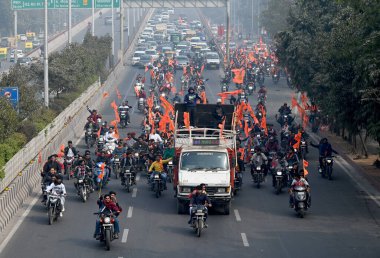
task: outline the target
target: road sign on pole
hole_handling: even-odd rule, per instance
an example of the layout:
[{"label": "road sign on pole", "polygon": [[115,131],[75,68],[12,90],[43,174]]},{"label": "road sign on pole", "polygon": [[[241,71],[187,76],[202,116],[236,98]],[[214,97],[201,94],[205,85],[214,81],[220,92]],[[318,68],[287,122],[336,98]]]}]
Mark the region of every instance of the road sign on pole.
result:
[{"label": "road sign on pole", "polygon": [[[11,5],[13,10],[39,9],[44,9],[44,0],[11,0]],[[48,0],[48,9],[68,9],[69,5],[68,0]],[[72,8],[80,8],[84,9],[88,8],[92,8],[92,4],[93,0],[72,0],[71,2]],[[95,8],[112,8],[112,0],[95,0]],[[115,8],[120,8],[120,0],[113,0]]]}]

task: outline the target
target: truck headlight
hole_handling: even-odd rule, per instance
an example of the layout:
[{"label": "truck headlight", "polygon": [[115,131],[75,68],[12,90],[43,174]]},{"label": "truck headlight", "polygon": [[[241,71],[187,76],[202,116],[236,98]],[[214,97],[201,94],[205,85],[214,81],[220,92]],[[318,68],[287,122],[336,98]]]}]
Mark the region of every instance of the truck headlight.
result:
[{"label": "truck headlight", "polygon": [[225,188],[217,188],[217,192],[219,193],[223,193],[227,191],[226,190]]},{"label": "truck headlight", "polygon": [[183,187],[182,190],[182,192],[186,193],[190,193],[191,192],[191,188],[189,187]]}]

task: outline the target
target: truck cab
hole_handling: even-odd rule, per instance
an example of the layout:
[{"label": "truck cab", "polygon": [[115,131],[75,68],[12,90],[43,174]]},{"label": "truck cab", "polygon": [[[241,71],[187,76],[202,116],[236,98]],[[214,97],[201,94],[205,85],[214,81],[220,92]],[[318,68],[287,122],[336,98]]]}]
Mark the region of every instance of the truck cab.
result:
[{"label": "truck cab", "polygon": [[177,199],[177,212],[181,214],[186,213],[191,194],[196,187],[202,183],[206,184],[206,190],[214,208],[221,211],[225,214],[229,214],[234,187],[236,160],[236,136],[233,115],[234,109],[234,105],[222,105],[226,116],[225,129],[217,128],[213,115],[216,104],[198,104],[196,108],[197,117],[195,120],[195,126],[190,128],[185,128],[180,125],[183,123],[183,114],[185,110],[184,104],[176,104],[175,134],[174,183],[174,189]]}]

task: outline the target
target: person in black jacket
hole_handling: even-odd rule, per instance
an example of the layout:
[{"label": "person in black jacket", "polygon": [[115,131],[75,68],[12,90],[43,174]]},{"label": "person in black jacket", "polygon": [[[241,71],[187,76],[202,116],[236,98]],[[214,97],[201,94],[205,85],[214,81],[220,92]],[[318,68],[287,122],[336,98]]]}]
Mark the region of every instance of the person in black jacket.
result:
[{"label": "person in black jacket", "polygon": [[192,218],[192,208],[195,207],[195,209],[197,205],[204,205],[206,209],[205,220],[205,227],[207,227],[206,221],[208,212],[207,211],[207,207],[211,207],[212,205],[210,200],[207,194],[206,189],[206,185],[204,184],[200,184],[202,185],[197,186],[196,191],[193,192],[191,197],[190,204],[190,218],[188,222],[188,224],[191,224]]},{"label": "person in black jacket", "polygon": [[195,93],[194,88],[190,87],[188,90],[188,94],[186,94],[184,98],[184,102],[186,103],[186,111],[189,112],[190,121],[190,125],[194,125],[195,119],[195,109],[197,102],[197,101],[201,101],[201,99],[197,93]]}]

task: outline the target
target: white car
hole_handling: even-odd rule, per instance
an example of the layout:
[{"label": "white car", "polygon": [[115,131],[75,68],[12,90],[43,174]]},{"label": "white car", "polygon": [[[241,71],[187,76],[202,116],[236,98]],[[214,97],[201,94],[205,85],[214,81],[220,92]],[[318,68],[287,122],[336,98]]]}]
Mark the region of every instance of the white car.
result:
[{"label": "white car", "polygon": [[218,53],[214,52],[207,52],[205,56],[206,64],[206,68],[210,69],[215,68],[215,69],[219,69],[220,63],[220,59]]},{"label": "white car", "polygon": [[140,58],[143,55],[145,55],[145,51],[135,51],[135,52],[132,58],[132,66],[138,65],[139,64]]},{"label": "white car", "polygon": [[[24,55],[23,50],[16,50],[16,54],[17,58],[21,58],[25,56],[25,53]],[[10,62],[14,62],[15,60],[15,50],[12,50],[10,56]]]},{"label": "white car", "polygon": [[20,34],[20,40],[23,41],[27,41],[28,40],[25,34]]},{"label": "white car", "polygon": [[153,60],[157,60],[159,56],[157,53],[158,52],[154,49],[148,49],[150,50],[146,50],[145,53],[145,54],[150,55]]}]

